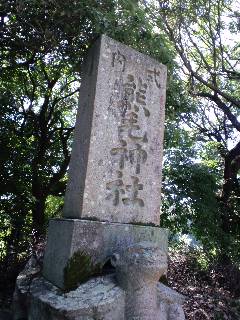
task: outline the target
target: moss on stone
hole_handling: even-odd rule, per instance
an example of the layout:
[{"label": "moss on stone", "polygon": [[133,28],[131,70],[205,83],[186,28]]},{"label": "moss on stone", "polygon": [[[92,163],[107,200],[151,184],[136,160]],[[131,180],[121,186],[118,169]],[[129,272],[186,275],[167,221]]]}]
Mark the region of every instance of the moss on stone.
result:
[{"label": "moss on stone", "polygon": [[81,284],[85,282],[91,278],[92,276],[101,274],[102,267],[100,263],[96,264],[93,263],[91,256],[82,251],[78,251],[73,254],[73,255],[68,261],[67,265],[64,269],[64,291],[67,292],[75,289]]}]

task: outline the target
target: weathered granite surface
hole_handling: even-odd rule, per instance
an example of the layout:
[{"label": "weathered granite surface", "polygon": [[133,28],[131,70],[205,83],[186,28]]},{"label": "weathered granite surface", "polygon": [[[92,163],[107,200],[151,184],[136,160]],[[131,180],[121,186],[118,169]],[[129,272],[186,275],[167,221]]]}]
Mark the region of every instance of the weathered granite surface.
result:
[{"label": "weathered granite surface", "polygon": [[[40,268],[34,260],[29,262],[27,266],[17,279],[14,300],[14,320],[26,319],[31,320],[126,320],[141,320],[146,318],[138,318],[126,315],[125,310],[126,299],[125,292],[118,285],[114,275],[101,276],[90,280],[84,284],[80,285],[76,290],[66,293],[63,292],[39,275]],[[157,287],[157,310],[156,317],[148,319],[155,320],[185,320],[182,305],[186,298],[173,290],[158,282]]]},{"label": "weathered granite surface", "polygon": [[157,285],[160,278],[167,270],[167,257],[166,252],[164,252],[154,243],[145,241],[133,244],[121,250],[113,255],[112,260],[113,265],[116,267],[116,275],[119,286],[123,289],[126,294],[125,313],[126,319],[131,319],[152,320],[158,318],[159,310],[157,291]]},{"label": "weathered granite surface", "polygon": [[74,140],[69,170],[69,180],[65,197],[64,212],[64,217],[73,218],[96,218],[102,221],[133,223],[139,222],[159,224],[160,214],[161,174],[164,114],[166,83],[166,67],[155,60],[103,35],[90,51],[83,67],[82,78],[83,78],[80,90],[80,101],[74,136]]},{"label": "weathered granite surface", "polygon": [[159,247],[163,252],[167,253],[168,247],[168,230],[157,227],[136,225],[93,221],[74,219],[52,219],[49,224],[47,245],[44,257],[44,262],[43,275],[55,285],[61,288],[64,288],[64,268],[66,267],[67,263],[76,251],[83,251],[90,255],[94,262],[100,262],[104,263],[112,254],[125,248],[132,244],[144,241],[150,241]]},{"label": "weathered granite surface", "polygon": [[124,293],[122,289],[117,286],[113,276],[108,276],[95,278],[80,286],[76,290],[66,293],[64,293],[41,276],[37,275],[39,268],[37,267],[28,266],[17,278],[14,301],[14,320],[26,319],[31,320],[111,320],[115,319],[124,320]]}]

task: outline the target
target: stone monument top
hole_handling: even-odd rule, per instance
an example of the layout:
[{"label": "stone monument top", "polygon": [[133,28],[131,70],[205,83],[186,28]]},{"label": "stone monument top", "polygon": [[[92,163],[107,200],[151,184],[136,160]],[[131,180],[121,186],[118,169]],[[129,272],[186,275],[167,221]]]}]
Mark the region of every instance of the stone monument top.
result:
[{"label": "stone monument top", "polygon": [[91,49],[83,67],[82,80],[80,91],[79,107],[74,136],[74,140],[69,170],[69,180],[65,197],[64,218],[83,218],[103,221],[127,223],[159,224],[160,215],[161,173],[163,135],[166,82],[166,67],[155,60],[132,49],[106,36],[102,36]]}]

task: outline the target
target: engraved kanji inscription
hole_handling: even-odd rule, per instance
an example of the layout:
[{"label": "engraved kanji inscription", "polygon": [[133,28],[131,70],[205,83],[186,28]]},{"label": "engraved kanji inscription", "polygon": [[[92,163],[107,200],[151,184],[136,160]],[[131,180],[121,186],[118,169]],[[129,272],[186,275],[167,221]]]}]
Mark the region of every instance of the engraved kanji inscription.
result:
[{"label": "engraved kanji inscription", "polygon": [[110,154],[116,157],[118,157],[119,169],[123,169],[124,168],[125,160],[128,160],[128,157],[127,152],[128,154],[127,148],[123,147],[119,147],[115,148],[112,148],[110,152]]},{"label": "engraved kanji inscription", "polygon": [[106,184],[106,188],[109,192],[106,198],[108,200],[112,200],[113,205],[116,206],[118,205],[121,198],[120,198],[122,194],[126,193],[125,192],[123,188],[122,174],[120,170],[116,173],[118,174],[118,179],[111,181]]},{"label": "engraved kanji inscription", "polygon": [[145,106],[147,105],[146,100],[146,92],[148,87],[147,83],[143,82],[142,78],[140,77],[139,76],[138,83],[138,89],[136,93],[136,103],[134,106],[135,111],[138,112],[139,110],[139,106],[143,108],[144,113],[146,117],[149,117],[150,115],[150,113],[147,107]]},{"label": "engraved kanji inscription", "polygon": [[[138,120],[143,116],[149,117],[150,113],[147,106],[147,95],[148,83],[144,81],[142,77],[137,78],[132,74],[128,74],[124,77],[121,73],[114,82],[113,91],[110,100],[110,106],[117,106],[120,111],[120,123],[117,128],[118,132],[118,140],[121,146],[116,146],[110,149],[110,154],[115,160],[115,166],[117,163],[117,178],[107,182],[106,187],[108,191],[107,200],[111,200],[114,206],[121,204],[125,206],[134,205],[141,207],[144,207],[144,202],[139,195],[139,191],[143,190],[143,185],[140,181],[140,177],[134,175],[141,174],[141,167],[147,160],[147,152],[144,148],[144,144],[148,143],[147,132],[142,130],[140,125],[142,122]],[[120,52],[118,52],[113,54],[113,66],[115,66],[123,71],[126,62]],[[143,114],[139,112],[140,108],[143,110]],[[132,175],[128,178],[129,173],[129,169]],[[129,185],[129,178],[131,182]]]},{"label": "engraved kanji inscription", "polygon": [[130,74],[128,74],[127,78],[127,82],[125,83],[124,84],[125,99],[130,102],[133,102],[134,100],[134,95],[136,87],[136,84],[134,80],[134,76]]},{"label": "engraved kanji inscription", "polygon": [[135,83],[133,75],[129,74],[127,76],[127,81],[123,84],[124,90],[122,104],[122,116],[125,117],[126,112],[130,110],[131,110],[132,106],[133,101],[134,103],[135,95],[136,83]]},{"label": "engraved kanji inscription", "polygon": [[139,184],[139,178],[134,176],[131,176],[132,184],[128,185],[126,185],[126,188],[128,197],[122,199],[124,200],[122,200],[125,206],[126,205],[136,204],[142,207],[144,206],[144,202],[140,197],[139,199],[138,194],[139,190],[143,190],[143,184]]},{"label": "engraved kanji inscription", "polygon": [[118,51],[113,53],[112,54],[112,67],[115,67],[116,69],[116,71],[124,72],[125,71],[126,57]]},{"label": "engraved kanji inscription", "polygon": [[120,142],[125,146],[127,144],[126,139],[127,137],[131,140],[137,143],[142,142],[146,143],[148,141],[147,138],[147,131],[143,134],[140,133],[140,127],[138,123],[137,122],[138,116],[136,113],[132,112],[130,113],[129,113],[127,117],[122,119],[121,124],[118,128],[118,134]]},{"label": "engraved kanji inscription", "polygon": [[122,97],[122,92],[123,82],[122,78],[117,78],[114,83],[113,90],[110,97],[110,106],[117,107],[119,107],[121,103]]},{"label": "engraved kanji inscription", "polygon": [[147,152],[144,150],[143,150],[141,145],[140,144],[136,144],[136,148],[129,151],[129,157],[130,163],[135,165],[135,173],[138,174],[140,173],[141,164],[145,163],[147,159]]},{"label": "engraved kanji inscription", "polygon": [[160,77],[160,70],[156,70],[156,68],[153,69],[155,70],[147,70],[148,78],[149,81],[154,81],[157,87],[160,88],[161,88]]}]

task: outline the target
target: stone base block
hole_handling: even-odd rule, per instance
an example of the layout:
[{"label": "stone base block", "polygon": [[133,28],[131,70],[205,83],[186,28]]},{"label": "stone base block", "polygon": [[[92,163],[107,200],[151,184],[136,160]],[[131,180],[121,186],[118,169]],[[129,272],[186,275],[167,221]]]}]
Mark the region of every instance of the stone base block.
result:
[{"label": "stone base block", "polygon": [[44,259],[43,274],[45,278],[58,287],[63,289],[65,288],[64,279],[64,270],[75,252],[83,252],[90,256],[94,262],[103,264],[117,251],[132,244],[144,241],[149,241],[158,245],[160,249],[167,253],[168,235],[168,231],[158,227],[104,222],[73,219],[52,219],[49,224],[48,235],[48,240]]},{"label": "stone base block", "polygon": [[80,286],[76,290],[66,293],[64,293],[58,288],[40,276],[36,276],[32,278],[28,271],[21,273],[17,279],[16,284],[13,306],[14,316],[14,320],[20,320],[24,319],[33,320],[112,320],[124,320],[124,315],[125,295],[122,289],[117,286],[112,276],[108,276],[95,278]]},{"label": "stone base block", "polygon": [[[31,320],[124,320],[133,320],[127,318],[125,314],[125,292],[117,285],[114,274],[94,278],[79,286],[76,290],[64,293],[58,288],[39,275],[39,267],[33,269],[31,265],[30,268],[26,268],[17,278],[13,306],[14,316],[14,320],[26,319]],[[159,282],[157,289],[157,297],[158,311],[156,319],[150,320],[185,320],[182,305],[184,303],[185,297],[172,290]]]}]

